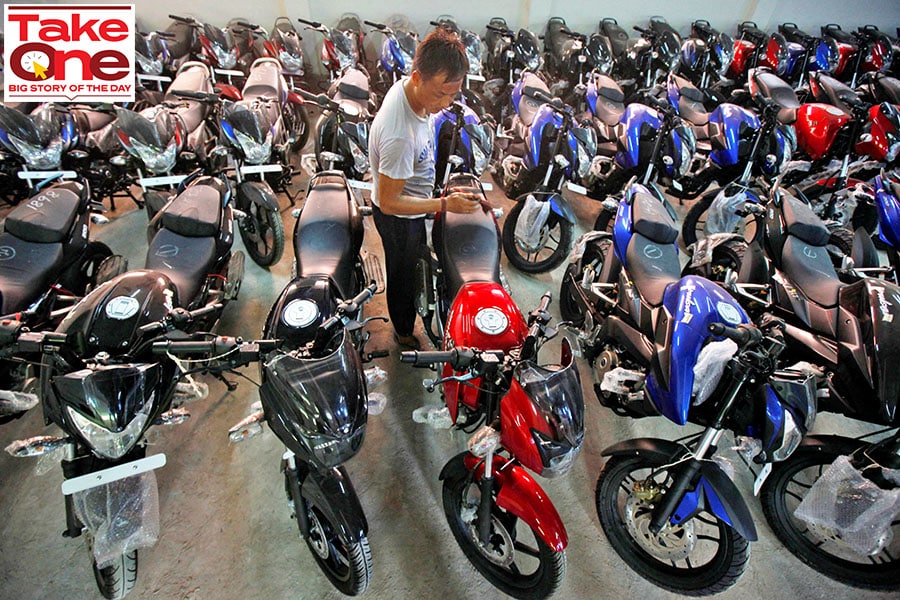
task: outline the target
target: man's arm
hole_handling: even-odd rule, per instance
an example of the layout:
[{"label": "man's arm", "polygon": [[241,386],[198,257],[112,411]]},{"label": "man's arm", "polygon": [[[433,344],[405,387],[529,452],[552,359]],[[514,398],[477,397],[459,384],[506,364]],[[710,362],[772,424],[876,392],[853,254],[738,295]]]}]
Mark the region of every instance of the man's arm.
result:
[{"label": "man's arm", "polygon": [[[414,215],[437,212],[442,209],[442,198],[420,198],[402,194],[406,179],[394,179],[382,173],[378,173],[378,199],[379,209],[386,215]],[[481,208],[480,195],[460,192],[455,192],[445,197],[447,211],[459,213],[471,213]]]}]

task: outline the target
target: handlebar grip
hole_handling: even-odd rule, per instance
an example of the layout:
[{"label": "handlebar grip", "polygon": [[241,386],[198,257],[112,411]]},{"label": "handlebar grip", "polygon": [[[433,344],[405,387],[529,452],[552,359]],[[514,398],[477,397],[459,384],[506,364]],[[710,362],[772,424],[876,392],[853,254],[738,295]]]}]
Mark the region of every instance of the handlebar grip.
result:
[{"label": "handlebar grip", "polygon": [[403,351],[400,355],[401,362],[412,364],[415,366],[429,366],[436,363],[450,362],[452,359],[453,351]]},{"label": "handlebar grip", "polygon": [[737,327],[730,327],[721,323],[711,323],[708,328],[712,334],[730,339],[735,342],[740,346],[755,344],[762,340],[762,334],[759,329],[751,325],[740,325]]},{"label": "handlebar grip", "polygon": [[239,20],[234,23],[236,25],[240,27],[243,27],[251,30],[255,30],[259,29],[259,25],[254,24],[246,21]]},{"label": "handlebar grip", "polygon": [[509,33],[510,30],[488,24],[487,26],[486,24],[486,29],[493,31],[498,33],[505,34]]},{"label": "handlebar grip", "polygon": [[162,341],[154,343],[152,349],[154,354],[170,354],[177,355],[208,354],[217,355],[226,353],[233,350],[242,344],[242,341],[238,338],[227,336],[219,336],[215,338],[203,340],[175,341]]},{"label": "handlebar grip", "polygon": [[380,23],[367,20],[364,20],[363,23],[377,29],[385,29],[387,28],[385,24]]},{"label": "handlebar grip", "polygon": [[196,20],[191,17],[184,17],[176,15],[168,14],[169,18],[179,22],[190,24],[195,24]]}]

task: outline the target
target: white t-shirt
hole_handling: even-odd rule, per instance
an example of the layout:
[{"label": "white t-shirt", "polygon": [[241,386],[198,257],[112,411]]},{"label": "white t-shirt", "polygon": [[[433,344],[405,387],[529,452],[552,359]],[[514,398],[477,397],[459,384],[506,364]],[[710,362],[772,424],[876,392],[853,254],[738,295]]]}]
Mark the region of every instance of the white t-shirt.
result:
[{"label": "white t-shirt", "polygon": [[[426,198],[432,198],[435,174],[433,131],[428,118],[417,115],[410,106],[403,87],[409,78],[403,78],[392,86],[386,95],[371,125],[368,140],[369,156],[373,178],[373,204],[379,206],[378,177],[379,173],[398,180],[405,180],[403,195]],[[406,218],[415,218],[422,215],[410,215]]]}]

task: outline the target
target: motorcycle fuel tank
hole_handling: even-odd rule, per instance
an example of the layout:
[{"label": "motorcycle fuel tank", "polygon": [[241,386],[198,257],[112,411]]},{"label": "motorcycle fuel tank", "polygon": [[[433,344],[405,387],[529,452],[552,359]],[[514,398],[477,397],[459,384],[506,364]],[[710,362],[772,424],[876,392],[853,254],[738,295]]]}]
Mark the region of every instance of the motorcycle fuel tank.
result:
[{"label": "motorcycle fuel tank", "polygon": [[826,104],[818,103],[802,104],[797,113],[797,119],[795,125],[798,142],[800,146],[814,161],[823,157],[831,150],[840,130],[851,120],[851,116],[839,108]]}]

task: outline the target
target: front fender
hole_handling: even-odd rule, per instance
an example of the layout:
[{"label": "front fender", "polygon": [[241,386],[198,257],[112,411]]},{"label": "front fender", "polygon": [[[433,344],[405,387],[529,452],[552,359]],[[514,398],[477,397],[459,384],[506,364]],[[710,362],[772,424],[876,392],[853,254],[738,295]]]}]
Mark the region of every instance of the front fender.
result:
[{"label": "front fender", "polygon": [[301,494],[323,513],[328,521],[338,529],[343,539],[355,543],[367,535],[368,526],[365,515],[351,481],[345,469],[342,466],[322,471],[311,470],[302,483]]},{"label": "front fender", "polygon": [[836,435],[807,435],[801,441],[799,447],[835,450],[842,455],[849,455],[862,447],[871,445],[869,443],[856,438],[852,438]]},{"label": "front fender", "polygon": [[[498,507],[509,512],[524,521],[552,549],[557,552],[562,552],[568,544],[568,539],[564,524],[548,495],[524,468],[502,457],[495,455],[493,472],[497,494],[496,501]],[[473,473],[475,481],[479,481],[483,475],[484,464],[482,460],[467,452],[456,456],[445,465],[440,475],[440,479],[465,477],[468,473]]]},{"label": "front fender", "polygon": [[[710,461],[703,461],[700,469],[701,479],[696,489],[687,493],[671,518],[678,523],[684,519],[675,517],[690,512],[687,504],[695,501],[698,506],[702,495],[705,508],[727,523],[747,540],[754,541],[759,539],[749,510],[734,482],[729,478],[717,463]],[[654,438],[636,438],[617,443],[602,451],[602,456],[644,456],[662,464],[673,463],[688,452],[685,447],[669,440]]]},{"label": "front fender", "polygon": [[265,182],[257,181],[244,181],[239,186],[237,192],[237,207],[241,209],[245,209],[249,207],[251,203],[259,205],[267,209],[279,211],[279,207],[276,195],[269,185]]},{"label": "front fender", "polygon": [[576,220],[574,212],[565,199],[561,194],[552,194],[549,199],[552,211],[571,224],[575,226]]}]

